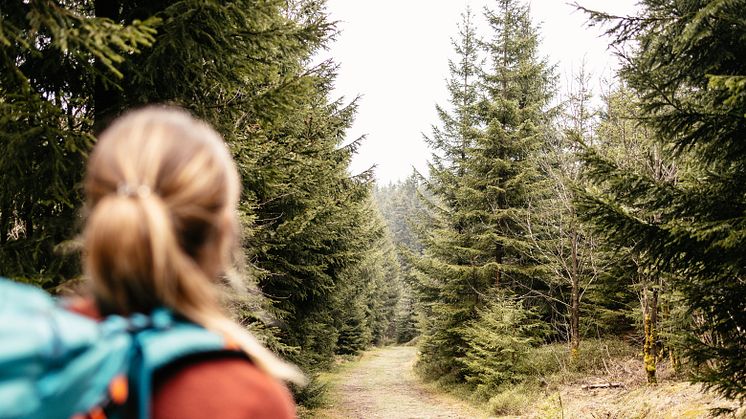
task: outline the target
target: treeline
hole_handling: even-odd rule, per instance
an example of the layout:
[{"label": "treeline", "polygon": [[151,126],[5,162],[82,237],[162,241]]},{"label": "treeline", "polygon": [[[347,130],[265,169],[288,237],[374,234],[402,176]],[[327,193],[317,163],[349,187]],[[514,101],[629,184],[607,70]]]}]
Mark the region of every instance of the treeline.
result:
[{"label": "treeline", "polygon": [[244,226],[242,256],[247,269],[237,276],[249,286],[251,292],[227,298],[233,313],[258,333],[274,348],[311,373],[325,368],[336,354],[356,353],[369,345],[394,337],[393,317],[399,296],[399,274],[394,249],[377,209],[372,205],[370,172],[350,176],[346,168],[359,143],[343,144],[344,134],[354,118],[356,103],[330,97],[336,64],[316,58],[337,32],[325,13],[323,2],[307,0],[232,1],[172,0],[126,1],[73,0],[69,1],[8,1],[0,5],[0,143],[0,275],[56,291],[82,278],[76,239],[83,212],[80,183],[95,134],[117,116],[131,108],[153,103],[181,106],[214,126],[225,138],[238,165],[244,188],[240,211]]},{"label": "treeline", "polygon": [[533,349],[542,343],[565,342],[569,364],[583,363],[583,339],[605,337],[628,340],[639,347],[648,382],[656,383],[657,364],[664,362],[730,398],[744,400],[746,392],[746,148],[746,1],[642,1],[637,16],[619,17],[586,10],[590,23],[605,28],[622,62],[618,78],[595,95],[603,99],[598,107],[586,71],[578,71],[567,93],[558,93],[556,70],[539,52],[540,37],[525,3],[518,0],[498,0],[483,12],[489,32],[478,34],[472,10],[463,13],[447,83],[449,104],[437,108],[439,120],[428,139],[432,152],[428,177],[416,174],[403,183],[380,188],[390,210],[384,211],[399,246],[403,274],[412,290],[420,334],[418,371],[426,379],[465,385],[485,399],[537,376]]}]

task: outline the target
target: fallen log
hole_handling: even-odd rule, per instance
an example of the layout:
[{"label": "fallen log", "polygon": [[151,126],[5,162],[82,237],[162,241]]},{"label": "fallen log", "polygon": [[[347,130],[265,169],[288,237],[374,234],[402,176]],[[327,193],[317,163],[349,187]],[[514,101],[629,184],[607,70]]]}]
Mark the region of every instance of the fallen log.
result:
[{"label": "fallen log", "polygon": [[609,382],[607,383],[589,384],[583,385],[580,387],[584,390],[594,389],[605,388],[623,388],[626,386],[622,383],[614,382]]}]

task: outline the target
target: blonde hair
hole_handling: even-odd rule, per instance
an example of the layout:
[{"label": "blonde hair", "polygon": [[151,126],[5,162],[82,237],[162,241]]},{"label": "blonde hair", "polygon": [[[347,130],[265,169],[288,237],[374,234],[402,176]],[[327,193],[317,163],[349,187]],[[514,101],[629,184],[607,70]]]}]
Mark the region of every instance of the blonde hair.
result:
[{"label": "blonde hair", "polygon": [[139,312],[147,313],[159,306],[168,307],[207,329],[223,335],[242,349],[258,367],[276,378],[303,383],[303,375],[297,368],[281,360],[264,347],[245,329],[228,318],[221,309],[214,281],[231,265],[231,255],[238,243],[237,207],[240,194],[240,181],[236,167],[224,142],[213,129],[182,111],[163,107],[148,107],[122,116],[103,132],[89,159],[85,185],[89,213],[84,234],[84,268],[92,280],[93,291],[103,311],[124,314]]}]

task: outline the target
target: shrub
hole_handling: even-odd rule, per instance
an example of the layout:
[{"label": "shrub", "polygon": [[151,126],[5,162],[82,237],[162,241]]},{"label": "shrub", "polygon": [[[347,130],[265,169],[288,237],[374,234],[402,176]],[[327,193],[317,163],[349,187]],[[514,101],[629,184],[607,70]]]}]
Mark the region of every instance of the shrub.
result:
[{"label": "shrub", "polygon": [[526,309],[518,302],[502,298],[498,298],[480,311],[477,319],[469,323],[464,330],[464,336],[468,345],[464,357],[460,359],[466,367],[466,381],[476,386],[476,397],[486,397],[505,385],[522,381],[532,372],[529,356],[534,344],[538,342],[537,335],[537,324],[532,313]]},{"label": "shrub", "polygon": [[533,404],[534,395],[532,390],[521,385],[508,387],[503,391],[491,397],[488,402],[489,410],[492,414],[499,415],[521,415],[529,407]]}]

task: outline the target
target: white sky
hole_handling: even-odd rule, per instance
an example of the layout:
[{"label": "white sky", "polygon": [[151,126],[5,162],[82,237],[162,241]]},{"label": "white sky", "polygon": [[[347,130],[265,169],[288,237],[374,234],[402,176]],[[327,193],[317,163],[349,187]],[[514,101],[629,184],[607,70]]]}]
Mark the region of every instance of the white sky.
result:
[{"label": "white sky", "polygon": [[[448,98],[445,81],[448,76],[448,59],[454,56],[450,38],[456,36],[461,14],[468,3],[479,19],[478,31],[481,36],[491,35],[482,21],[483,6],[494,8],[495,0],[328,0],[328,10],[332,20],[339,21],[340,34],[328,53],[340,65],[334,96],[343,96],[348,100],[361,95],[356,121],[346,135],[349,141],[366,134],[367,138],[351,164],[351,173],[358,173],[374,165],[377,181],[382,184],[403,179],[416,167],[423,174],[427,173],[426,164],[431,153],[422,139],[422,134],[430,134],[432,125],[438,123],[434,104],[446,106]],[[599,29],[585,27],[586,16],[562,0],[531,0],[531,11],[535,22],[539,24],[542,37],[542,53],[558,66],[561,83],[566,83],[585,58],[587,69],[596,76],[592,87],[598,91],[601,77],[610,78],[616,65],[605,39],[599,38]],[[634,11],[636,0],[577,0],[584,6],[617,14],[629,14]]]}]

